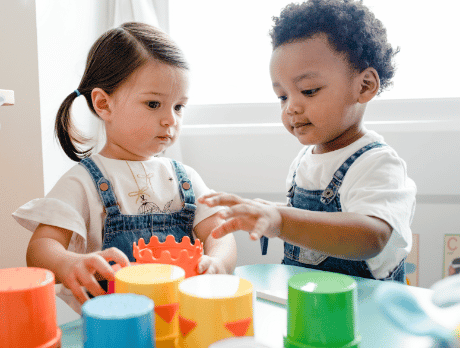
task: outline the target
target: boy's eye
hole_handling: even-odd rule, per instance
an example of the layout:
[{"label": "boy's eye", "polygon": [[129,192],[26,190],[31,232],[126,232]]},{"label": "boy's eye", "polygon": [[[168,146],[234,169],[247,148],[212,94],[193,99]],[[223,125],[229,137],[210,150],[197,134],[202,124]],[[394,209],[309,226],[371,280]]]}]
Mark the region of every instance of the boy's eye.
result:
[{"label": "boy's eye", "polygon": [[282,102],[287,100],[287,97],[285,96],[280,96],[277,98],[281,100],[279,101],[283,101]]},{"label": "boy's eye", "polygon": [[317,89],[303,90],[301,93],[307,96],[309,96],[313,95],[319,91],[321,89],[319,88],[315,88]]},{"label": "boy's eye", "polygon": [[160,106],[160,102],[156,101],[152,101],[148,102],[149,109],[150,108],[155,109],[159,107]]}]

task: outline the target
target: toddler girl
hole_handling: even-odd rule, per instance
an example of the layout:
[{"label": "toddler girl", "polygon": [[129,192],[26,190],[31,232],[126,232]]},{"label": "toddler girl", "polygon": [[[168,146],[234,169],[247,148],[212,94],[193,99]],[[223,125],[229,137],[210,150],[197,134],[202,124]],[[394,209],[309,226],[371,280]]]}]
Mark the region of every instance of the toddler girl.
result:
[{"label": "toddler girl", "polygon": [[[188,67],[181,51],[164,32],[148,25],[134,22],[124,24],[103,34],[94,44],[89,52],[85,71],[78,89],[68,95],[61,105],[56,117],[55,130],[61,146],[69,158],[79,163],[70,169],[44,198],[33,200],[18,209],[12,216],[23,226],[33,232],[27,251],[27,266],[43,267],[53,271],[57,281],[65,285],[60,296],[78,312],[88,297],[86,290],[94,296],[105,294],[97,279],[114,280],[114,273],[108,261],[113,261],[125,266],[134,261],[133,244],[143,237],[147,244],[154,234],[163,242],[167,235],[173,235],[178,243],[186,235],[192,240],[199,238],[204,244],[204,254],[199,263],[199,273],[232,273],[236,262],[236,246],[233,236],[220,240],[214,239],[209,232],[219,224],[218,209],[196,203],[196,197],[212,192],[193,169],[176,161],[158,156],[176,141],[180,133],[184,107],[186,103],[189,84]],[[92,148],[84,150],[78,146],[86,142],[73,126],[70,111],[72,102],[81,95],[85,98],[91,111],[104,122],[106,136],[105,145],[98,154],[91,154]]]}]

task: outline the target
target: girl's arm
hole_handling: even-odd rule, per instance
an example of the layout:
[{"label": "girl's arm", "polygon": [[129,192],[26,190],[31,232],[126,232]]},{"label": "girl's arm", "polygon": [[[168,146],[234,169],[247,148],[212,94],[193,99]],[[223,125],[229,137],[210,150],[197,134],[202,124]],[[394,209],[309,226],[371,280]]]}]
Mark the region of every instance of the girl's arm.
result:
[{"label": "girl's arm", "polygon": [[200,198],[199,202],[204,203],[211,207],[221,205],[231,207],[217,214],[227,221],[213,230],[212,234],[217,238],[238,230],[244,230],[250,232],[251,239],[255,240],[264,235],[268,237],[278,237],[296,245],[309,248],[332,256],[354,260],[362,260],[374,257],[382,251],[391,235],[392,229],[390,225],[381,219],[356,213],[349,213],[339,212],[335,213],[323,212],[316,212],[289,207],[263,204],[251,200],[243,199],[234,195],[219,193],[214,193]]},{"label": "girl's arm", "polygon": [[129,264],[128,258],[119,250],[115,248],[110,248],[103,251],[86,254],[80,254],[68,251],[67,249],[72,236],[72,231],[57,227],[48,225],[40,224],[37,228],[32,236],[28,246],[26,257],[28,267],[39,267],[47,269],[55,273],[56,283],[63,283],[66,287],[70,289],[79,302],[83,304],[89,298],[82,287],[84,287],[94,296],[104,294],[103,290],[97,282],[96,277],[100,276],[108,280],[114,280],[114,272],[107,261],[112,260],[124,266]]},{"label": "girl's arm", "polygon": [[202,273],[206,271],[206,273],[223,273],[232,274],[235,268],[237,256],[236,243],[233,235],[229,234],[221,238],[217,239],[211,235],[211,231],[224,222],[216,213],[200,222],[194,229],[196,235],[204,245],[204,255],[199,264],[199,272]]}]

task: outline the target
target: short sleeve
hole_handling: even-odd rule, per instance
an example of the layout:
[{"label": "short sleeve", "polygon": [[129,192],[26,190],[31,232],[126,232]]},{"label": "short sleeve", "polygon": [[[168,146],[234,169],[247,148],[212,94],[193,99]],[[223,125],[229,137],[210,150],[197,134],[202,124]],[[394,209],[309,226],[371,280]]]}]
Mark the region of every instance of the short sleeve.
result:
[{"label": "short sleeve", "polygon": [[84,243],[86,245],[89,238],[88,231],[95,228],[100,230],[102,228],[101,224],[103,211],[97,192],[89,175],[81,165],[76,165],[63,175],[49,193],[43,198],[33,200],[25,204],[19,208],[12,214],[18,223],[33,233],[39,224],[45,224],[67,229],[74,232],[71,242],[71,245]]},{"label": "short sleeve", "polygon": [[[192,168],[184,164],[187,174],[191,181],[196,200],[200,197],[207,194],[216,192],[215,191],[207,187],[200,175]],[[220,210],[225,209],[222,207],[215,207],[211,208],[206,205],[196,202],[197,208],[195,213],[195,217],[193,227],[202,221],[218,212]]]},{"label": "short sleeve", "polygon": [[342,211],[353,212],[376,217],[382,219],[392,226],[393,230],[400,234],[407,241],[411,241],[410,226],[415,208],[416,184],[407,176],[406,163],[392,150],[385,149],[380,151],[370,151],[357,160],[350,168],[344,180],[341,191],[345,193],[341,195]]}]

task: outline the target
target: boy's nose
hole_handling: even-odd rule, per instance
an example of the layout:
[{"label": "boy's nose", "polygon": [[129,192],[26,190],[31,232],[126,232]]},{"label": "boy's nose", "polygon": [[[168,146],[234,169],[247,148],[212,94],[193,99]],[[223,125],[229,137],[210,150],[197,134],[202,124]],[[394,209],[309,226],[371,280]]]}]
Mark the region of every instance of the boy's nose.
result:
[{"label": "boy's nose", "polygon": [[304,112],[304,108],[303,105],[297,102],[293,101],[294,102],[289,102],[289,103],[286,109],[287,114],[290,115],[302,114]]}]

